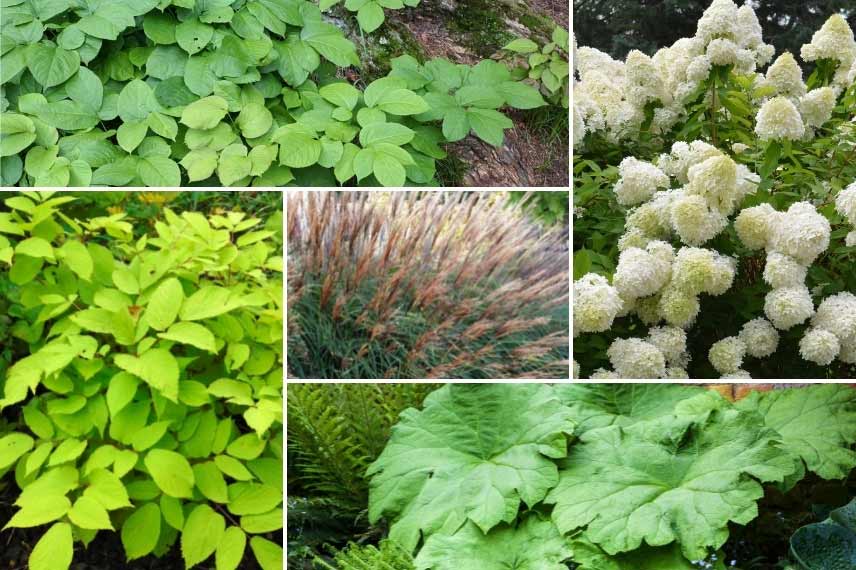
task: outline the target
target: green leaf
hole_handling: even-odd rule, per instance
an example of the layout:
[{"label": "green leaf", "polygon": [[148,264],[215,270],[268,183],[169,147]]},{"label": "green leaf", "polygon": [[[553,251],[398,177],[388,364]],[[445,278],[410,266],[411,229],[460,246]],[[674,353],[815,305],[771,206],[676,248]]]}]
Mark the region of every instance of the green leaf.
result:
[{"label": "green leaf", "polygon": [[77,72],[65,85],[65,89],[70,98],[84,108],[96,114],[101,108],[103,101],[103,86],[101,81],[97,75],[86,67],[80,67]]},{"label": "green leaf", "polygon": [[282,547],[270,541],[260,537],[253,537],[250,541],[251,548],[262,570],[280,570],[283,566],[283,556]]},{"label": "green leaf", "polygon": [[62,84],[73,76],[80,68],[80,57],[76,51],[71,51],[44,43],[38,43],[30,46],[27,53],[27,64],[28,68],[37,82],[45,88]]},{"label": "green leaf", "polygon": [[34,440],[29,435],[18,433],[12,433],[0,438],[0,472],[12,465],[22,456],[33,448],[34,444]]},{"label": "green leaf", "polygon": [[54,493],[41,493],[28,499],[22,507],[7,523],[3,528],[29,528],[43,525],[61,518],[70,510],[71,504],[66,496]]},{"label": "green leaf", "polygon": [[119,116],[125,122],[145,121],[150,113],[160,110],[160,106],[157,101],[154,91],[150,88],[148,84],[141,80],[135,79],[125,85],[119,95],[117,107]]},{"label": "green leaf", "polygon": [[506,104],[517,109],[532,109],[546,105],[546,103],[538,90],[530,85],[520,82],[509,81],[503,83],[498,86],[498,91],[503,97]]},{"label": "green leaf", "polygon": [[406,181],[406,171],[402,163],[395,158],[387,154],[378,153],[375,157],[373,163],[373,174],[382,185],[388,187],[392,187],[403,186]]},{"label": "green leaf", "polygon": [[240,523],[243,530],[248,533],[253,534],[261,534],[275,531],[283,528],[283,511],[280,507],[267,513],[256,515],[249,515],[241,517]]},{"label": "green leaf", "polygon": [[152,294],[146,307],[145,317],[150,326],[159,331],[165,330],[175,321],[184,298],[184,294],[180,281],[173,277],[163,281]]},{"label": "green leaf", "polygon": [[[366,471],[371,478],[369,517],[372,523],[385,516],[392,521],[390,536],[407,548],[414,548],[421,537],[426,538],[448,525],[458,527],[470,519],[485,533],[498,524],[515,520],[521,501],[531,506],[539,503],[560,479],[555,460],[566,455],[566,436],[574,431],[569,412],[555,396],[551,388],[535,385],[458,385],[446,385],[428,396],[422,412],[410,409],[402,413],[400,422],[383,453]],[[479,431],[464,426],[479,425]]]},{"label": "green leaf", "polygon": [[230,512],[236,515],[254,515],[268,512],[280,505],[282,501],[282,493],[281,489],[262,484],[257,484],[247,483],[242,489],[241,493],[229,500],[228,508]]},{"label": "green leaf", "polygon": [[194,465],[193,469],[196,485],[205,497],[214,502],[225,504],[229,502],[227,486],[222,474],[213,461],[209,461],[203,463]]},{"label": "green leaf", "polygon": [[191,498],[195,480],[193,471],[187,459],[181,454],[171,451],[160,449],[152,449],[146,456],[144,462],[155,483],[165,494],[177,498]]},{"label": "green leaf", "polygon": [[187,569],[205,560],[215,552],[225,531],[225,519],[207,505],[203,504],[196,507],[188,517],[181,536],[181,550]]},{"label": "green leaf", "polygon": [[133,375],[126,372],[120,372],[112,377],[108,385],[106,397],[109,412],[111,416],[115,416],[128,404],[132,401],[139,385],[139,380]]},{"label": "green leaf", "polygon": [[536,51],[539,49],[537,44],[531,40],[526,38],[518,38],[505,45],[502,49],[512,51],[518,53],[531,53]]},{"label": "green leaf", "polygon": [[86,281],[91,281],[93,273],[94,264],[91,255],[84,245],[80,242],[72,239],[66,242],[57,250],[62,261],[76,274],[82,279]]},{"label": "green leaf", "polygon": [[143,557],[153,552],[157,545],[160,534],[161,520],[161,511],[155,503],[147,503],[135,510],[122,526],[121,537],[128,561]]},{"label": "green leaf", "polygon": [[158,156],[149,156],[139,160],[136,171],[146,186],[155,187],[175,188],[181,186],[181,174],[178,165],[172,160],[166,157]]},{"label": "green leaf", "polygon": [[36,130],[33,121],[28,117],[13,113],[3,113],[0,116],[0,157],[12,156],[17,154],[32,144],[36,139]]},{"label": "green leaf", "polygon": [[37,237],[32,237],[19,242],[15,249],[16,255],[26,255],[35,258],[46,258],[52,260],[54,259],[53,249],[50,243],[45,239]]},{"label": "green leaf", "polygon": [[209,178],[214,172],[218,164],[218,155],[215,150],[207,149],[194,150],[187,153],[182,160],[181,164],[187,172],[189,181],[193,182]]},{"label": "green leaf", "polygon": [[330,24],[319,21],[304,21],[304,25],[300,33],[300,39],[313,48],[326,59],[340,67],[346,67],[359,64],[354,44],[345,38],[339,29]]},{"label": "green leaf", "polygon": [[232,310],[238,306],[230,291],[226,288],[215,286],[204,286],[197,291],[185,300],[179,313],[180,319],[184,321],[192,321],[201,320],[214,317]]},{"label": "green leaf", "polygon": [[56,523],[39,539],[29,556],[28,563],[29,570],[68,570],[73,559],[73,542],[71,525],[64,523]]},{"label": "green leaf", "polygon": [[263,104],[257,103],[250,103],[243,108],[238,117],[237,124],[241,130],[245,138],[255,138],[260,137],[268,132],[273,124],[273,117],[271,113]]},{"label": "green leaf", "polygon": [[856,466],[856,452],[852,451],[851,444],[856,438],[856,391],[845,385],[830,384],[813,386],[798,390],[779,390],[767,392],[754,392],[736,405],[740,409],[757,411],[763,416],[765,424],[780,434],[783,448],[788,452],[797,455],[805,462],[807,469],[826,479],[844,479]]},{"label": "green leaf", "polygon": [[350,84],[342,82],[327,84],[319,89],[319,93],[323,98],[337,106],[351,110],[355,108],[359,100],[360,94],[359,90]]},{"label": "green leaf", "polygon": [[144,451],[154,446],[163,438],[172,422],[168,421],[160,421],[150,425],[134,433],[131,439],[131,444],[135,451],[140,452]]},{"label": "green leaf", "polygon": [[510,128],[514,126],[513,122],[503,114],[493,109],[469,108],[466,112],[466,116],[469,123],[476,135],[486,142],[495,146],[503,145],[504,129]]},{"label": "green leaf", "polygon": [[118,354],[114,356],[114,363],[120,368],[144,380],[153,388],[158,390],[165,398],[177,403],[179,371],[178,364],[174,357],[165,349],[150,349],[140,357],[126,354]]},{"label": "green leaf", "polygon": [[644,542],[655,545],[679,543],[685,557],[691,560],[705,559],[710,550],[719,548],[727,539],[729,523],[745,524],[757,515],[756,501],[764,495],[762,482],[782,481],[795,470],[793,458],[779,450],[775,433],[758,425],[757,416],[731,409],[715,409],[693,421],[675,416],[661,418],[652,430],[646,422],[625,428],[617,426],[594,430],[583,434],[580,443],[573,446],[561,472],[559,481],[544,502],[554,504],[553,519],[563,534],[583,529],[583,537],[611,554],[634,550]]},{"label": "green leaf", "polygon": [[91,530],[106,529],[113,530],[109,515],[103,506],[91,497],[81,496],[75,502],[68,514],[69,519],[78,527]]},{"label": "green leaf", "polygon": [[134,19],[135,13],[126,5],[116,2],[99,4],[94,13],[83,17],[77,22],[77,26],[89,35],[98,38],[106,40],[116,40],[121,32],[130,27],[134,26]]},{"label": "green leaf", "polygon": [[226,100],[218,96],[209,96],[188,105],[183,111],[181,117],[180,122],[194,129],[208,130],[216,127],[228,112],[228,104]]},{"label": "green leaf", "polygon": [[216,353],[216,341],[214,336],[209,329],[202,325],[196,323],[186,322],[180,322],[172,325],[167,332],[158,334],[159,337],[184,344],[188,344],[211,353]]},{"label": "green leaf", "polygon": [[503,105],[504,99],[501,93],[499,93],[495,85],[470,85],[459,89],[455,94],[455,99],[460,106],[469,107],[476,107],[484,109],[497,109]]},{"label": "green leaf", "polygon": [[361,146],[366,147],[370,145],[380,143],[386,143],[400,146],[409,143],[415,137],[415,132],[409,128],[396,123],[375,123],[365,126],[360,132],[359,138]]},{"label": "green leaf", "polygon": [[407,89],[392,89],[382,93],[377,99],[373,106],[380,110],[393,115],[416,115],[428,111],[430,107],[427,102],[414,92]]},{"label": "green leaf", "polygon": [[537,515],[531,514],[515,527],[503,526],[485,535],[477,525],[469,523],[453,535],[437,533],[430,536],[414,561],[416,567],[422,569],[449,570],[464,568],[477,568],[485,570],[504,570],[511,568],[522,570],[560,570],[566,568],[564,562],[570,558],[572,551],[567,541],[550,520],[539,520]]},{"label": "green leaf", "polygon": [[232,457],[224,455],[217,455],[214,459],[215,465],[226,475],[236,480],[243,481],[247,481],[253,479],[253,475],[247,470],[243,463]]},{"label": "green leaf", "polygon": [[242,144],[233,144],[225,148],[221,153],[218,162],[217,174],[220,181],[224,186],[228,186],[240,181],[249,176],[252,169],[252,161],[248,158],[246,147]]},{"label": "green leaf", "polygon": [[318,140],[308,135],[296,132],[286,134],[285,138],[280,140],[280,164],[294,168],[304,168],[312,165],[316,163],[321,155],[322,145]]},{"label": "green leaf", "polygon": [[120,147],[129,153],[133,152],[140,144],[146,136],[148,129],[146,122],[138,121],[140,122],[126,122],[119,126],[116,136]]},{"label": "green leaf", "polygon": [[[126,488],[117,475],[103,469],[94,469],[89,476],[89,486],[84,490],[84,495],[92,498],[99,502],[107,511],[120,509],[131,506]],[[127,451],[135,458],[137,454]],[[137,463],[135,459],[132,463]],[[119,461],[117,458],[117,466]]]},{"label": "green leaf", "polygon": [[235,526],[229,526],[224,533],[217,547],[215,555],[216,570],[236,570],[243,557],[246,546],[246,535],[241,529]]},{"label": "green leaf", "polygon": [[195,54],[205,48],[214,36],[214,30],[213,26],[200,22],[195,18],[190,18],[177,26],[175,30],[175,38],[181,48],[191,55]]},{"label": "green leaf", "polygon": [[385,18],[383,9],[375,1],[370,1],[360,7],[357,13],[357,19],[361,29],[368,33],[375,31],[383,22]]}]

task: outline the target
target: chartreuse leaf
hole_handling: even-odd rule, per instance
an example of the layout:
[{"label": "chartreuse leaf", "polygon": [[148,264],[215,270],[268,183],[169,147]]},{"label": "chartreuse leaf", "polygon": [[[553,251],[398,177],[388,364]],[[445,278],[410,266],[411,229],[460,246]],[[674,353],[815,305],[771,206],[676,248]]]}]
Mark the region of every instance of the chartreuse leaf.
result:
[{"label": "chartreuse leaf", "polygon": [[91,255],[84,245],[80,242],[75,240],[71,240],[64,243],[57,252],[64,263],[79,277],[87,281],[91,281],[94,266]]},{"label": "chartreuse leaf", "polygon": [[122,526],[121,537],[128,561],[140,558],[152,552],[156,546],[160,535],[161,519],[161,511],[155,503],[146,503],[135,510]]},{"label": "chartreuse leaf", "polygon": [[29,570],[67,570],[70,566],[73,556],[73,542],[71,525],[67,523],[56,523],[39,539],[29,556],[28,565]]},{"label": "chartreuse leaf", "polygon": [[250,539],[250,545],[257,561],[263,570],[280,570],[283,566],[283,556],[282,547],[266,539],[257,536]]},{"label": "chartreuse leaf", "polygon": [[54,259],[54,253],[51,244],[45,239],[38,237],[31,237],[19,242],[15,249],[15,253],[18,255],[26,255],[35,258],[46,258],[52,260]]},{"label": "chartreuse leaf", "polygon": [[[99,502],[108,511],[115,510],[131,506],[129,499],[127,490],[117,474],[110,472],[105,469],[94,469],[89,475],[89,485],[84,491],[84,496],[90,497]],[[132,466],[136,461],[136,454],[132,454],[130,457],[132,461]],[[119,470],[119,464],[121,460],[117,456],[116,463],[116,469]]]},{"label": "chartreuse leaf", "polygon": [[[71,507],[71,503],[68,498],[55,492],[42,493],[28,497],[20,510],[16,512],[3,528],[26,528],[40,526],[59,519],[65,515]],[[17,503],[21,504],[21,497]],[[51,488],[47,486],[47,491]]]},{"label": "chartreuse leaf", "polygon": [[[566,456],[566,436],[573,432],[574,425],[567,410],[548,387],[532,385],[447,385],[429,396],[422,411],[406,410],[383,453],[368,469],[371,480],[369,515],[371,522],[386,516],[393,521],[390,536],[407,548],[415,548],[419,540],[443,529],[457,529],[470,520],[485,532],[504,522],[514,521],[521,501],[530,506],[539,503],[560,479],[554,460]],[[478,430],[467,428],[475,424],[480,426]]]},{"label": "chartreuse leaf", "polygon": [[704,559],[710,551],[719,548],[728,538],[728,523],[745,524],[757,515],[756,501],[763,496],[762,482],[783,481],[795,468],[793,458],[779,449],[775,432],[758,426],[757,415],[726,409],[703,414],[697,421],[674,416],[672,422],[661,418],[652,430],[647,422],[625,428],[614,426],[590,431],[582,435],[580,444],[574,445],[562,467],[559,481],[545,501],[554,505],[552,518],[563,534],[582,528],[584,538],[611,554],[633,550],[642,544],[663,545],[678,542],[685,557],[691,560]]},{"label": "chartreuse leaf", "polygon": [[[677,544],[663,547],[652,547],[644,545],[633,551],[612,556],[608,554],[597,546],[583,540],[572,540],[571,545],[573,552],[573,560],[580,564],[579,570],[697,570],[699,565],[685,558]],[[710,568],[717,570],[727,570],[722,560],[725,556],[720,556],[718,562]]]},{"label": "chartreuse leaf", "polygon": [[283,528],[283,512],[281,508],[276,508],[269,512],[256,515],[250,515],[242,516],[240,522],[242,529],[248,533],[253,534],[257,534],[271,532]]},{"label": "chartreuse leaf", "polygon": [[23,455],[31,450],[34,445],[34,440],[30,436],[20,433],[12,433],[0,438],[0,471],[12,465]]},{"label": "chartreuse leaf", "polygon": [[177,278],[169,278],[162,282],[155,290],[151,296],[145,312],[145,316],[150,326],[159,331],[165,330],[175,321],[184,298],[184,294],[181,284]]},{"label": "chartreuse leaf", "polygon": [[235,526],[229,526],[222,536],[215,552],[215,566],[216,570],[235,570],[242,560],[246,546],[246,534],[239,528]]},{"label": "chartreuse leaf", "polygon": [[193,321],[211,318],[230,311],[237,307],[238,303],[232,298],[232,294],[228,289],[216,286],[206,286],[201,288],[183,302],[179,315],[180,319],[184,321]]},{"label": "chartreuse leaf", "polygon": [[826,479],[844,479],[856,466],[856,452],[852,451],[851,444],[856,438],[856,392],[846,385],[829,384],[812,386],[799,390],[778,390],[767,392],[754,392],[736,405],[740,409],[757,411],[762,415],[767,426],[773,429],[781,436],[783,449],[799,457],[805,462],[807,469]]},{"label": "chartreuse leaf", "polygon": [[225,532],[225,519],[206,504],[196,506],[188,517],[181,534],[181,549],[186,568],[190,568],[206,559],[215,552]]},{"label": "chartreuse leaf", "polygon": [[114,363],[120,368],[144,380],[153,388],[159,391],[163,396],[176,403],[178,396],[178,389],[179,369],[178,364],[174,357],[166,349],[151,349],[139,357],[126,354],[118,354],[114,356]]},{"label": "chartreuse leaf", "polygon": [[108,513],[102,505],[92,498],[85,496],[81,496],[76,500],[68,514],[69,519],[78,527],[91,530],[106,529],[113,530]]},{"label": "chartreuse leaf", "polygon": [[537,515],[528,515],[524,521],[515,527],[503,525],[486,534],[473,523],[468,523],[455,534],[436,533],[430,536],[414,561],[417,570],[452,570],[476,568],[487,570],[504,570],[511,568],[522,570],[563,570],[568,567],[563,563],[570,558],[572,552],[567,540],[550,520],[540,520]]},{"label": "chartreuse leaf", "polygon": [[194,465],[193,469],[196,485],[205,497],[212,501],[219,503],[229,503],[229,498],[226,483],[221,472],[211,461]]},{"label": "chartreuse leaf", "polygon": [[189,105],[183,110],[180,121],[182,123],[193,129],[207,130],[216,127],[228,112],[228,102],[220,96],[209,96],[194,102]]},{"label": "chartreuse leaf", "polygon": [[194,473],[187,459],[182,455],[171,451],[160,449],[153,449],[147,453],[144,462],[155,483],[167,495],[178,498],[191,498],[195,480]]},{"label": "chartreuse leaf", "polygon": [[177,342],[194,346],[202,350],[213,353],[217,353],[215,337],[209,329],[202,325],[189,322],[179,322],[172,325],[167,332],[158,334],[158,337]]},{"label": "chartreuse leaf", "polygon": [[269,110],[262,104],[258,103],[248,103],[241,111],[237,120],[237,124],[245,138],[257,138],[267,133],[273,124],[273,116]]},{"label": "chartreuse leaf", "polygon": [[280,489],[270,486],[262,484],[245,483],[235,486],[239,489],[229,502],[228,507],[229,511],[236,515],[255,515],[268,512],[277,507],[282,501],[282,493]]}]

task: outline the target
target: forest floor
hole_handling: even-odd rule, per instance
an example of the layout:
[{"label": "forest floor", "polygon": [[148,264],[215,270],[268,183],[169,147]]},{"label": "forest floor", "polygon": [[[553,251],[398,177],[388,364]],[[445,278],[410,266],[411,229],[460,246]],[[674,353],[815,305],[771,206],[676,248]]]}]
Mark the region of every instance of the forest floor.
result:
[{"label": "forest floor", "polygon": [[[361,55],[369,60],[363,74],[382,76],[389,70],[389,60],[406,53],[421,60],[442,57],[457,63],[473,64],[483,59],[499,59],[501,48],[515,37],[526,37],[547,43],[555,24],[567,29],[569,22],[569,4],[564,0],[423,0],[417,7],[386,11],[387,20],[378,31],[366,36],[357,29],[352,16],[341,8],[336,12],[346,32],[359,47]],[[515,127],[506,131],[503,146],[494,147],[471,135],[446,147],[450,157],[438,163],[438,178],[446,186],[524,187],[569,186],[569,130],[567,110],[550,107],[509,112]]]}]

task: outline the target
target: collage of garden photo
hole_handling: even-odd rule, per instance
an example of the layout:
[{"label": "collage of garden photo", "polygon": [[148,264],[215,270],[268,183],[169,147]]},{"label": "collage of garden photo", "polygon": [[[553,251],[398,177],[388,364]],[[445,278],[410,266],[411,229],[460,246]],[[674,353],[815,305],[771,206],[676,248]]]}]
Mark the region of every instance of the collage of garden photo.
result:
[{"label": "collage of garden photo", "polygon": [[856,4],[850,0],[0,0],[0,570],[856,570]]}]

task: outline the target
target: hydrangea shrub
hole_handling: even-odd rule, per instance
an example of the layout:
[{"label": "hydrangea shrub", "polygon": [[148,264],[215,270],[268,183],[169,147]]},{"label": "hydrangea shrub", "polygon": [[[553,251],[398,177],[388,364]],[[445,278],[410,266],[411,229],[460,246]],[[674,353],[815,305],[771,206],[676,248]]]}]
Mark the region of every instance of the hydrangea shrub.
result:
[{"label": "hydrangea shrub", "polygon": [[[749,378],[745,363],[752,369],[775,354],[781,341],[796,344],[800,357],[814,368],[856,365],[856,273],[852,269],[853,228],[856,169],[852,158],[856,143],[856,41],[844,17],[835,13],[801,50],[801,59],[814,68],[806,80],[794,55],[785,52],[773,60],[774,48],[763,43],[760,26],[749,3],[739,7],[730,0],[714,0],[701,18],[694,37],[681,39],[650,57],[633,51],[623,63],[589,47],[576,50],[575,118],[577,243],[584,244],[575,256],[574,337],[587,363],[574,371],[590,378],[689,378],[688,366],[726,378]],[[729,324],[713,329],[706,325],[729,316],[705,313],[705,306],[731,312]],[[670,328],[668,348],[657,345],[662,327]],[[586,222],[586,206],[594,207],[592,222]],[[601,336],[589,344],[585,335]],[[734,301],[745,291],[746,300]]]}]

